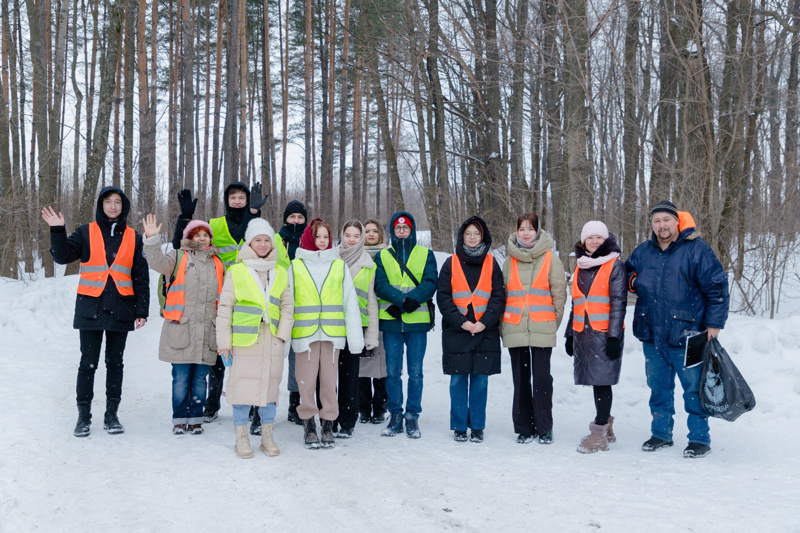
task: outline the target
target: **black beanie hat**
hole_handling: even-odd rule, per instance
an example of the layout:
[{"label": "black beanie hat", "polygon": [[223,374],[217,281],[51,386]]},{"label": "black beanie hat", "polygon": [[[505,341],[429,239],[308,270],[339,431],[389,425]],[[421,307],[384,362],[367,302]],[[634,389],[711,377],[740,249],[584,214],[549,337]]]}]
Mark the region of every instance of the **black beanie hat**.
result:
[{"label": "black beanie hat", "polygon": [[651,220],[655,214],[660,212],[669,214],[673,216],[674,218],[679,219],[678,212],[677,208],[674,203],[666,200],[661,201],[653,207],[650,213]]},{"label": "black beanie hat", "polygon": [[298,213],[303,215],[306,219],[308,218],[307,211],[305,205],[301,202],[297,200],[291,200],[286,206],[283,217],[284,224],[289,216],[294,213]]}]

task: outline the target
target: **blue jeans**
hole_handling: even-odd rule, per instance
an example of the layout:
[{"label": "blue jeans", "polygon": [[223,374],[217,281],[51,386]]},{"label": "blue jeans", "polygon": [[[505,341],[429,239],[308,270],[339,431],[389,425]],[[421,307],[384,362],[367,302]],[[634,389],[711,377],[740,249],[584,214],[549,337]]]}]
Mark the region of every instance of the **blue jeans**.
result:
[{"label": "blue jeans", "polygon": [[480,374],[457,374],[451,375],[450,384],[450,398],[451,402],[450,417],[450,430],[466,431],[468,427],[473,430],[483,430],[485,426],[487,397],[488,391],[488,375]]},{"label": "blue jeans", "polygon": [[657,349],[653,343],[642,343],[646,361],[646,371],[647,383],[651,391],[649,404],[652,416],[651,432],[653,436],[663,440],[672,440],[674,408],[674,397],[675,379],[676,373],[683,388],[684,407],[688,415],[688,441],[708,445],[710,444],[708,417],[701,407],[699,396],[699,386],[702,370],[702,364],[688,369],[684,367],[684,348],[659,346]]},{"label": "blue jeans", "polygon": [[172,391],[173,425],[186,424],[202,424],[203,418],[203,409],[206,398],[206,377],[209,372],[210,366],[201,364],[172,364]]},{"label": "blue jeans", "polygon": [[386,355],[387,373],[386,384],[389,412],[393,414],[403,414],[403,400],[402,377],[404,344],[406,348],[407,371],[408,375],[407,400],[405,407],[405,418],[412,419],[418,419],[421,412],[421,403],[423,384],[423,363],[427,342],[427,332],[406,332],[402,333],[384,332],[383,337]]},{"label": "blue jeans", "polygon": [[[233,404],[233,419],[236,426],[246,425],[249,421],[250,405]],[[264,406],[258,406],[258,412],[261,419],[261,424],[269,424],[273,423],[276,415],[276,402],[272,402]]]}]

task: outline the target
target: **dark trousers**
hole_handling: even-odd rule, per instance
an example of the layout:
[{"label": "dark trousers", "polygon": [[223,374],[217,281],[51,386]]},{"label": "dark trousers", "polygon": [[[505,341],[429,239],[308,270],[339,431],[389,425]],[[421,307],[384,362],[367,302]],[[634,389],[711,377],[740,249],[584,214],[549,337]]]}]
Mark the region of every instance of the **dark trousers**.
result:
[{"label": "dark trousers", "polygon": [[519,434],[528,433],[541,435],[551,431],[553,426],[552,409],[553,380],[550,371],[550,360],[552,348],[529,347],[509,348],[514,386],[513,410],[512,415],[515,432]]},{"label": "dark trousers", "polygon": [[225,368],[221,357],[218,356],[214,365],[210,368],[208,376],[208,391],[205,403],[204,414],[210,415],[219,411],[224,378]]},{"label": "dark trousers", "polygon": [[595,423],[599,425],[607,425],[610,415],[613,397],[612,392],[612,388],[609,384],[605,386],[594,386],[593,388],[595,405],[597,413],[596,416]]},{"label": "dark trousers", "polygon": [[359,397],[359,386],[360,352],[354,354],[350,352],[348,344],[344,349],[339,352],[338,371],[338,395],[339,415],[337,419],[338,425],[344,429],[353,429],[358,419]]},{"label": "dark trousers", "polygon": [[359,378],[359,393],[360,397],[359,406],[359,411],[369,417],[371,413],[373,417],[386,413],[388,400],[386,389],[386,378],[366,378]]},{"label": "dark trousers", "polygon": [[77,404],[90,404],[94,395],[93,390],[95,373],[98,366],[102,341],[104,332],[106,339],[105,359],[106,373],[106,399],[120,401],[123,376],[123,356],[128,332],[84,330],[79,330],[80,340],[81,358],[78,370],[76,389]]}]

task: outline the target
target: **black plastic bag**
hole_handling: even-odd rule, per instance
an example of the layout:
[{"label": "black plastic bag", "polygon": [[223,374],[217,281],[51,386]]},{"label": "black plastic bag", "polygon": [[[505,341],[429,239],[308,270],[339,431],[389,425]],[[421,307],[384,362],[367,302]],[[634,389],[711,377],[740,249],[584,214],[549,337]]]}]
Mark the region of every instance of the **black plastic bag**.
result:
[{"label": "black plastic bag", "polygon": [[719,418],[732,422],[745,413],[752,410],[757,405],[752,391],[733,362],[728,354],[716,338],[706,344],[703,354],[703,366],[699,394],[702,407],[709,417]]}]

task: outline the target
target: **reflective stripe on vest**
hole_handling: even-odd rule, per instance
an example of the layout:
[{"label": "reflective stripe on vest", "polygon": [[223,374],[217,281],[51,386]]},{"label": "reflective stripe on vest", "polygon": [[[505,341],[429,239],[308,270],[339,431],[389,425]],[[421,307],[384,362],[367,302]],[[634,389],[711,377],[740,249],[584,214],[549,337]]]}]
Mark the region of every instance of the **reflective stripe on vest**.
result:
[{"label": "reflective stripe on vest", "polygon": [[258,339],[259,329],[266,309],[270,330],[276,337],[279,324],[281,296],[288,285],[288,274],[284,268],[277,266],[274,271],[275,278],[270,289],[268,302],[265,302],[264,292],[254,279],[249,270],[243,263],[238,263],[229,268],[229,274],[233,280],[236,299],[232,316],[232,345],[242,347],[254,345]]},{"label": "reflective stripe on vest", "polygon": [[[175,279],[169,286],[163,311],[163,317],[168,320],[179,322],[185,309],[185,277],[188,261],[188,254],[184,253],[178,267]],[[219,298],[223,284],[225,270],[221,260],[216,256],[212,256],[216,272],[217,286],[217,292],[216,303],[218,306]]]},{"label": "reflective stripe on vest", "polygon": [[547,251],[537,274],[530,287],[526,288],[522,285],[519,275],[519,261],[515,258],[511,258],[509,283],[507,289],[507,298],[503,321],[512,324],[517,325],[521,323],[523,313],[526,307],[531,321],[538,322],[556,321],[556,316],[549,284],[549,276],[552,259],[552,251]]},{"label": "reflective stripe on vest", "polygon": [[226,269],[235,264],[238,253],[244,241],[236,242],[231,235],[225,217],[219,217],[208,220],[211,227],[213,234],[212,244],[218,248],[218,256],[223,263]]},{"label": "reflective stripe on vest", "polygon": [[366,327],[369,325],[368,306],[369,286],[374,277],[377,267],[374,262],[370,268],[361,268],[359,272],[353,280],[353,282],[357,296],[361,318],[362,327]]},{"label": "reflective stripe on vest", "polygon": [[[408,293],[416,287],[406,273],[402,271],[398,263],[387,249],[383,249],[379,254],[388,280],[392,287],[404,293]],[[415,245],[406,263],[407,268],[414,274],[418,281],[422,281],[428,255],[428,249],[422,246]],[[402,313],[401,318],[405,324],[430,323],[430,317],[427,302],[421,302],[420,308],[411,313]],[[397,320],[386,311],[392,304],[385,300],[379,299],[379,319],[384,320]]]},{"label": "reflective stripe on vest", "polygon": [[614,260],[606,262],[600,267],[591,285],[588,295],[584,295],[581,291],[578,284],[578,278],[579,268],[574,271],[571,290],[573,301],[573,331],[582,332],[585,327],[585,320],[587,315],[592,329],[601,332],[608,332],[609,325],[610,303],[609,290],[610,276],[613,269]]},{"label": "reflective stripe on vest", "polygon": [[130,226],[126,226],[119,249],[111,266],[107,264],[104,239],[100,227],[96,222],[92,222],[89,226],[90,259],[85,263],[81,263],[80,277],[77,292],[82,295],[95,297],[99,297],[103,292],[109,276],[114,280],[116,288],[120,295],[127,296],[134,296],[132,279],[131,275],[135,249],[135,232]]},{"label": "reflective stripe on vest", "polygon": [[493,266],[494,260],[491,254],[486,255],[482,266],[479,280],[474,291],[470,291],[469,286],[458,257],[454,254],[451,259],[452,275],[451,279],[452,297],[454,303],[463,316],[466,316],[468,312],[468,306],[472,304],[476,322],[479,321],[488,307],[488,303],[491,295]]},{"label": "reflective stripe on vest", "polygon": [[295,259],[292,263],[294,278],[294,326],[292,330],[292,338],[303,338],[308,337],[316,333],[320,326],[325,334],[330,337],[346,337],[344,306],[343,301],[344,260],[338,259],[333,261],[327,274],[320,294],[315,282],[304,263],[302,259]]}]

